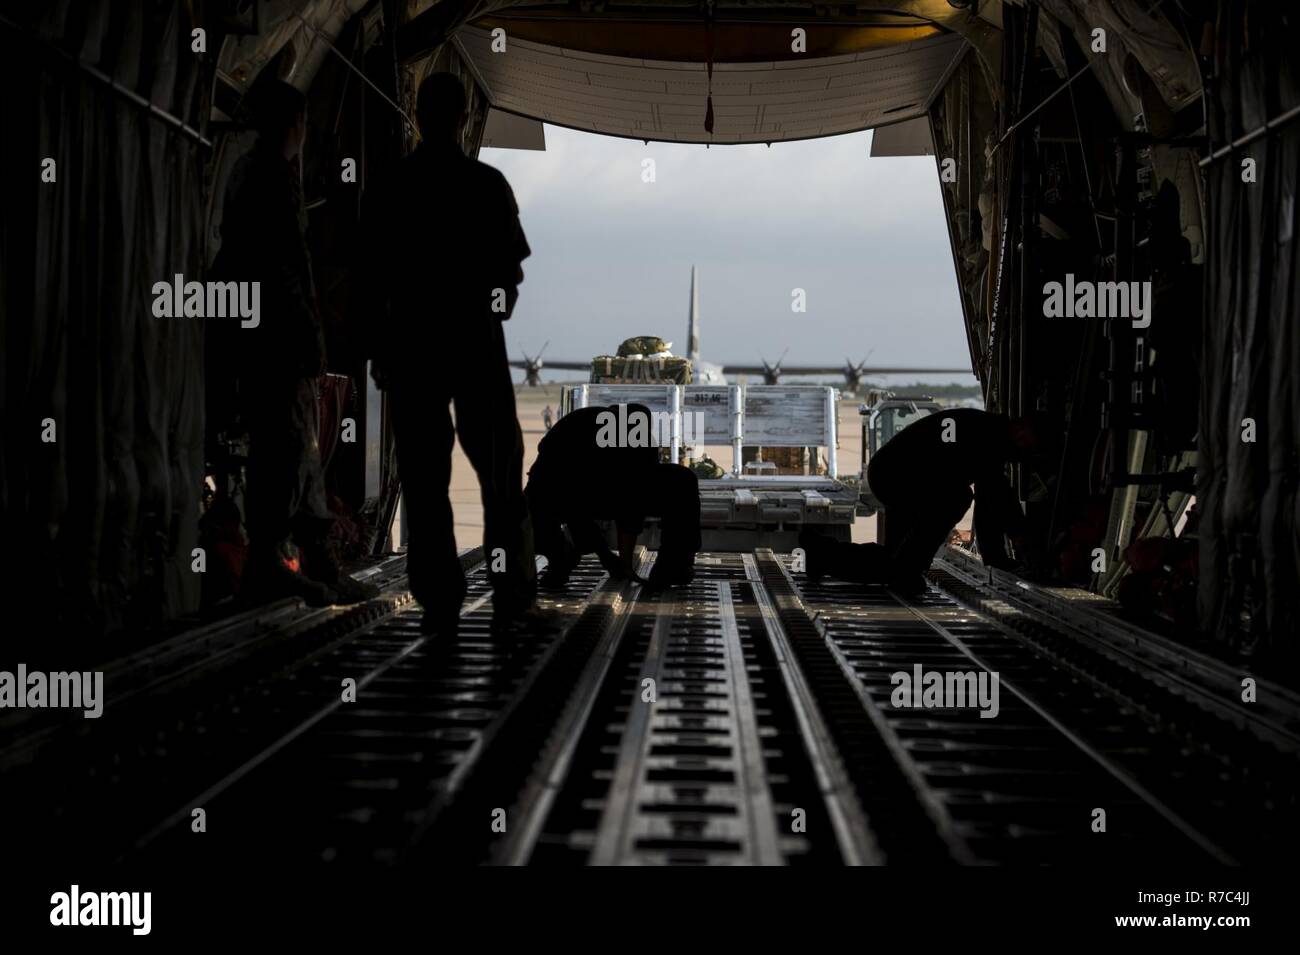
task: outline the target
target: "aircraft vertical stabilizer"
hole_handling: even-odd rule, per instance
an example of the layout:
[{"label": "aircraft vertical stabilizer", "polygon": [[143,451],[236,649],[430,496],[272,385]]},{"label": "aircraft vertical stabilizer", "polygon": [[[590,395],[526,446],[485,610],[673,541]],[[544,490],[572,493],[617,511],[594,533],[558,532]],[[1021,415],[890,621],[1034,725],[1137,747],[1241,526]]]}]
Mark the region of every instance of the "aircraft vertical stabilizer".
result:
[{"label": "aircraft vertical stabilizer", "polygon": [[689,314],[689,324],[687,344],[687,358],[694,364],[698,363],[700,358],[699,310],[698,299],[697,268],[692,265]]}]

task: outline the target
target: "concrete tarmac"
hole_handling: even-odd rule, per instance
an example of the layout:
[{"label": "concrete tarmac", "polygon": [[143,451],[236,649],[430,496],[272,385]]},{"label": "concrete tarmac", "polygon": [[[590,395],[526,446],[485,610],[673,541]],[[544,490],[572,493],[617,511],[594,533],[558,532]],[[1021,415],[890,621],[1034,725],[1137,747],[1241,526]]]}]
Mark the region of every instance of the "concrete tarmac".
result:
[{"label": "concrete tarmac", "polygon": [[[451,497],[454,514],[457,546],[465,548],[481,544],[483,532],[482,507],[476,475],[458,444],[453,453]],[[544,434],[543,411],[548,404],[557,418],[562,387],[554,382],[537,387],[517,386],[516,391],[518,414],[525,445],[524,475],[536,458],[538,444]],[[839,431],[838,465],[841,476],[855,474],[861,469],[861,420],[858,410],[861,401],[855,397],[841,399],[839,406]],[[852,539],[856,542],[875,541],[875,517],[860,518],[853,524]],[[708,455],[724,468],[730,468],[732,455],[729,445],[707,449]],[[970,525],[970,513],[958,526],[967,530]]]}]

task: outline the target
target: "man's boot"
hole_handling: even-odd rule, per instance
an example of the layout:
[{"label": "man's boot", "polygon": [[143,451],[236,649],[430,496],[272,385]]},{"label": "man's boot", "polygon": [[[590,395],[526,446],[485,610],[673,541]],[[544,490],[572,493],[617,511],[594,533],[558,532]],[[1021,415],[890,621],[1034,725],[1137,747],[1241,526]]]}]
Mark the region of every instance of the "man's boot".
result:
[{"label": "man's boot", "polygon": [[336,598],[331,602],[345,605],[360,603],[377,597],[380,592],[379,588],[343,573],[341,567],[324,542],[307,545],[302,549],[304,574],[328,588]]},{"label": "man's boot", "polygon": [[251,556],[240,583],[240,597],[248,603],[255,605],[287,598],[300,598],[310,607],[323,607],[334,603],[336,595],[333,590],[321,582],[313,580],[291,568],[286,561],[290,560],[278,549],[273,551],[254,552]]},{"label": "man's boot", "polygon": [[428,636],[434,636],[443,639],[453,639],[458,635],[459,619],[459,607],[453,608],[426,608],[422,616],[420,630],[421,634]]},{"label": "man's boot", "polygon": [[810,583],[818,583],[827,572],[825,565],[826,559],[825,547],[828,541],[825,537],[808,528],[804,528],[800,533],[798,539],[798,546],[804,551],[804,574]]},{"label": "man's boot", "polygon": [[926,579],[922,573],[899,571],[890,577],[887,583],[888,587],[903,596],[916,597],[925,593],[927,589]]},{"label": "man's boot", "polygon": [[578,564],[580,558],[576,551],[566,541],[563,551],[553,557],[548,555],[547,566],[538,579],[538,584],[541,589],[551,591],[561,591],[566,588],[571,574]]},{"label": "man's boot", "polygon": [[690,584],[694,578],[694,553],[672,549],[667,550],[661,549],[658,553],[648,579],[648,589],[652,592],[658,592],[673,586]]}]

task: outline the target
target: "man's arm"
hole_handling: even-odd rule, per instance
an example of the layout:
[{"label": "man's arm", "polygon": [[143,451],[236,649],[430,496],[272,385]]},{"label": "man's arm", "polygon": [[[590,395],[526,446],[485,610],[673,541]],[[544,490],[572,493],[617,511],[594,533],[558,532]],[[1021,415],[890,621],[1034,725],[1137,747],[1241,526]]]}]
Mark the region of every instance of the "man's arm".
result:
[{"label": "man's arm", "polygon": [[508,320],[512,315],[519,296],[519,285],[525,280],[521,262],[532,254],[520,220],[518,206],[508,181],[498,173],[501,199],[501,224],[499,236],[500,271],[493,287],[504,287],[506,294],[506,310],[501,320]]},{"label": "man's arm", "polygon": [[278,325],[277,337],[286,355],[296,361],[298,374],[313,378],[324,373],[326,361],[324,337],[316,297],[307,232],[308,222],[302,183],[293,166],[262,151],[250,168],[249,185],[254,187],[250,197],[256,199],[257,207],[252,210],[257,231],[254,251],[265,263],[267,279],[273,288],[263,288],[263,299],[273,310],[270,319]]},{"label": "man's arm", "polygon": [[619,577],[632,579],[644,582],[635,572],[635,551],[637,540],[644,527],[644,514],[625,511],[614,519],[617,532],[618,552],[617,564]]},{"label": "man's arm", "polygon": [[633,563],[638,535],[635,531],[629,530],[619,527],[618,532],[619,557],[621,565],[630,576],[634,570]]},{"label": "man's arm", "polygon": [[1015,563],[1006,555],[1005,536],[1010,536],[1017,551],[1021,551],[1026,523],[1018,500],[1002,468],[990,468],[982,471],[974,483],[974,529],[984,564],[1009,570]]},{"label": "man's arm", "polygon": [[617,556],[612,552],[603,537],[599,538],[595,549],[602,566],[614,580],[632,580],[644,584],[645,580],[635,573],[634,563],[635,549],[638,533],[620,528],[618,530],[618,545],[619,551]]},{"label": "man's arm", "polygon": [[638,532],[618,527],[618,544],[619,550],[617,564],[618,572],[614,575],[619,579],[630,579],[643,584],[647,582],[635,572],[635,549],[638,536]]}]

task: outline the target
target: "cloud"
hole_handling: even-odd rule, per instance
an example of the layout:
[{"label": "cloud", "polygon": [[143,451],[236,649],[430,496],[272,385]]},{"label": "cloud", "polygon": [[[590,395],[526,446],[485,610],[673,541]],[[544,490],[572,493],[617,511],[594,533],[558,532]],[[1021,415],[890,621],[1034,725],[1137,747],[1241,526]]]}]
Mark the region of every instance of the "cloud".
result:
[{"label": "cloud", "polygon": [[[933,157],[869,159],[870,133],[783,144],[710,148],[615,139],[548,126],[546,152],[485,149],[481,158],[505,172],[515,191],[532,248],[518,309],[507,328],[513,355],[551,341],[547,356],[580,360],[614,350],[624,337],[655,333],[684,346],[690,266],[700,267],[703,352],[712,361],[750,362],[788,350],[787,363],[834,363],[871,354],[872,364],[939,364],[963,367],[970,362]],[[791,312],[791,291],[806,290],[808,313]],[[655,182],[642,181],[642,160],[655,159]]]}]

